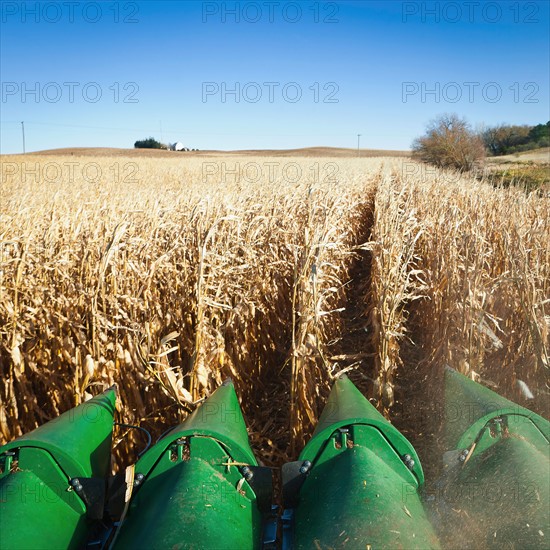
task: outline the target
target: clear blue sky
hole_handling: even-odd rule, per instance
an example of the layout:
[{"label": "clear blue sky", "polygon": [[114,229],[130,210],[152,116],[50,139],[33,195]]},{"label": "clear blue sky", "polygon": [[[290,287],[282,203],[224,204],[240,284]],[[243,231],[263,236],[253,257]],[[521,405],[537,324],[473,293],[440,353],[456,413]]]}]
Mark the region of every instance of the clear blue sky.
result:
[{"label": "clear blue sky", "polygon": [[73,146],[132,147],[135,140],[150,136],[202,149],[287,148],[319,145],[357,147],[357,134],[361,134],[361,147],[407,149],[429,120],[442,112],[458,112],[474,124],[518,123],[535,124],[550,119],[549,78],[549,2],[475,2],[377,2],[373,1],[295,2],[261,0],[257,2],[1,2],[1,153],[22,151],[21,121],[25,121],[27,151]]}]

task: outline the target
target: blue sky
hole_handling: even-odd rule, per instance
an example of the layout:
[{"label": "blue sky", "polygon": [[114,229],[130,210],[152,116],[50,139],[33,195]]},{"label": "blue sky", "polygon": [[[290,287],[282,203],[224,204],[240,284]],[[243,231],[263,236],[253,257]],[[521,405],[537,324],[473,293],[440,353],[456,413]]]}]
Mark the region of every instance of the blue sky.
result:
[{"label": "blue sky", "polygon": [[255,2],[2,2],[0,45],[1,81],[0,152],[9,153],[22,151],[21,121],[25,121],[26,151],[75,146],[132,147],[135,140],[150,136],[200,149],[283,148],[315,146],[357,147],[357,134],[361,134],[361,147],[407,149],[429,120],[443,112],[458,112],[474,125],[503,123],[534,124],[549,120],[550,2],[402,2],[348,1],[330,2],[262,0]]}]

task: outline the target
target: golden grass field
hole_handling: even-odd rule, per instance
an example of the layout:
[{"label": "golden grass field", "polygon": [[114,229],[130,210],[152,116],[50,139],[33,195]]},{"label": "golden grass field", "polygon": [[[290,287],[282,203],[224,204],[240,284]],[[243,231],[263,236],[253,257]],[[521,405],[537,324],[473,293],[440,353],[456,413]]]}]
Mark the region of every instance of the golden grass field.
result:
[{"label": "golden grass field", "polygon": [[[36,427],[116,382],[120,391],[119,420],[148,428],[156,436],[179,421],[228,376],[235,382],[256,453],[265,464],[276,465],[296,456],[312,432],[334,378],[345,370],[379,409],[418,446],[421,458],[426,458],[436,437],[442,368],[446,363],[542,414],[548,415],[550,323],[550,197],[542,192],[528,194],[516,188],[499,189],[476,179],[426,168],[404,157],[274,156],[163,153],[157,156],[86,154],[73,150],[58,155],[1,156],[0,226],[0,444]],[[118,430],[119,455],[135,457],[132,447],[141,448],[139,434]],[[527,400],[519,390],[520,379],[528,385],[535,398]]]}]

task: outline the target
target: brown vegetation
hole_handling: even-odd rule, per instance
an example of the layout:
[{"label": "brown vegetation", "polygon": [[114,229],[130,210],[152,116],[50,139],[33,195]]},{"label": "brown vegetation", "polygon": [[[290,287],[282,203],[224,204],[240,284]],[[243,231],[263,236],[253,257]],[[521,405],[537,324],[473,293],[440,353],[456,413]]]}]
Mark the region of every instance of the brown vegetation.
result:
[{"label": "brown vegetation", "polygon": [[[519,401],[516,380],[525,381],[536,395],[528,406],[543,413],[548,394],[550,294],[550,198],[511,189],[503,189],[399,159],[277,159],[277,177],[264,174],[256,183],[227,174],[206,177],[202,158],[191,158],[183,165],[180,156],[164,160],[121,158],[116,172],[112,158],[58,157],[56,163],[77,162],[73,179],[44,177],[44,166],[53,160],[48,156],[2,157],[0,221],[0,443],[22,434],[114,383],[119,384],[123,421],[142,425],[157,435],[186,415],[228,375],[234,379],[255,448],[266,463],[277,464],[296,455],[313,430],[334,377],[345,370],[373,400],[416,443],[414,431],[398,410],[409,402],[432,399],[445,362],[496,387],[499,392]],[[101,167],[101,180],[90,184],[81,168],[92,160]],[[262,169],[272,158],[242,157],[240,169],[253,160]],[[124,162],[137,165],[136,182],[127,180]],[[39,163],[38,176],[25,176],[24,163]],[[285,182],[282,168],[291,166],[302,175]],[[130,434],[120,448],[136,443]],[[420,386],[427,390],[424,396],[412,395]],[[222,164],[226,157],[207,160]]]},{"label": "brown vegetation", "polygon": [[482,138],[472,130],[466,120],[461,118],[454,114],[445,114],[431,121],[427,128],[425,135],[416,139],[413,144],[413,156],[419,160],[441,168],[453,169],[463,171],[469,171],[476,167],[485,157],[485,146]]}]

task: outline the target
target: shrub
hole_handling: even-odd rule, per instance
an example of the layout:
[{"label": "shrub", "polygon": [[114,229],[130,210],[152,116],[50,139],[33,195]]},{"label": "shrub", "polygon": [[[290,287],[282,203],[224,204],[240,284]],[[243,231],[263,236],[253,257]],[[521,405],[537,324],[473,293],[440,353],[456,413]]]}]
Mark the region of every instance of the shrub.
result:
[{"label": "shrub", "polygon": [[443,168],[452,168],[463,171],[471,170],[475,165],[485,157],[485,149],[481,137],[471,130],[470,126],[466,120],[460,118],[455,114],[444,114],[429,123],[425,135],[416,139],[412,144],[413,156],[422,161]]}]

